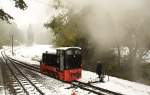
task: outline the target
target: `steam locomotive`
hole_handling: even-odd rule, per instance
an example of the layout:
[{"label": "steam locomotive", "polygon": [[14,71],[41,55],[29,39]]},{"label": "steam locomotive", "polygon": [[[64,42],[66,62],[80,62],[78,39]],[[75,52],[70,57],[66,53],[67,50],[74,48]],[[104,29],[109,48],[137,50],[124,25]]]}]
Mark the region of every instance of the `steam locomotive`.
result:
[{"label": "steam locomotive", "polygon": [[57,48],[52,52],[47,52],[42,54],[42,61],[40,63],[40,72],[46,74],[47,74],[63,81],[71,82],[71,81],[80,79],[81,77],[82,66],[81,61],[81,48],[79,47],[59,47],[61,48]]}]

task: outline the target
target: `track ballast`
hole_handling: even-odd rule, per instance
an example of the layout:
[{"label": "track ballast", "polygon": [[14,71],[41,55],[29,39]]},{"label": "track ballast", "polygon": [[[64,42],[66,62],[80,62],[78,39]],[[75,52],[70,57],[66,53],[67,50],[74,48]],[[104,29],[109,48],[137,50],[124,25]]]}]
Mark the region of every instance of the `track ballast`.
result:
[{"label": "track ballast", "polygon": [[[106,89],[91,85],[92,84],[82,82],[80,81],[74,81],[70,83],[75,87],[78,87],[79,88],[93,93],[99,95],[124,95],[113,91],[111,91]],[[8,60],[14,64],[15,65],[16,64],[28,69],[36,72],[40,73],[39,67],[27,64],[27,63],[16,60],[11,58],[6,55],[4,56],[7,56]],[[43,92],[42,95],[44,94]]]}]

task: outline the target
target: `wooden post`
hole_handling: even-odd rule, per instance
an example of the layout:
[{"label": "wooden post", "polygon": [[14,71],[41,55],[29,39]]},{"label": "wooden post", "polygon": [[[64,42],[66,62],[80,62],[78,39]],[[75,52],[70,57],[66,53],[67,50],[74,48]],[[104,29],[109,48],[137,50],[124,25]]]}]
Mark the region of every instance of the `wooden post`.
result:
[{"label": "wooden post", "polygon": [[14,55],[13,48],[13,33],[12,36],[12,57]]}]

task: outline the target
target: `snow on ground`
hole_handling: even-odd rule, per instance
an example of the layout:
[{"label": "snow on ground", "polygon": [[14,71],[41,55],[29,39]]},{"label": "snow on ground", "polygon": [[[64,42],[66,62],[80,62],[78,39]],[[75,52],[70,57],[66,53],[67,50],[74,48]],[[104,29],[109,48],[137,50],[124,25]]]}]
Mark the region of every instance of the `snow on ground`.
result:
[{"label": "snow on ground", "polygon": [[42,54],[43,53],[47,51],[52,52],[54,53],[55,51],[52,45],[34,45],[32,46],[27,46],[29,47],[24,46],[16,47],[14,50],[14,56],[12,56],[12,54],[11,49],[5,52],[7,53],[7,54],[11,56],[11,57],[19,60],[25,62],[32,64],[36,64],[39,65],[39,61],[41,60]]},{"label": "snow on ground", "polygon": [[[114,77],[110,76],[105,76],[104,80],[106,81],[103,83],[92,83],[93,85],[107,89],[113,91],[121,93],[127,95],[150,95],[150,86],[145,85],[134,82],[129,81]],[[97,74],[94,73],[89,71],[83,71],[82,75],[83,74],[82,80],[81,78],[80,81],[87,82],[91,82],[98,81],[98,77]]]},{"label": "snow on ground", "polygon": [[[145,85],[138,83],[129,81],[114,77],[110,76],[105,76],[105,82],[103,83],[91,83],[94,85],[100,87],[117,92],[127,95],[150,95],[150,86]],[[47,51],[52,52],[54,52],[54,50],[52,46],[48,45],[35,45],[31,47],[19,46],[21,47],[16,47],[14,53],[15,51],[15,56],[14,54],[13,58],[24,61],[31,64],[35,64],[39,65],[39,61],[38,63],[37,60],[40,60],[43,52]],[[59,95],[70,95],[71,91],[73,90],[75,91],[77,95],[88,95],[88,94],[92,95],[94,93],[90,93],[81,89],[77,88],[78,89],[71,89],[69,90],[64,88],[69,87],[67,86],[63,86],[65,87],[55,88],[62,94],[56,94]],[[93,72],[83,70],[82,75],[82,79],[80,79],[80,81],[87,82],[91,82],[98,81],[98,76]],[[8,50],[6,53],[11,56],[11,50]]]},{"label": "snow on ground", "polygon": [[[5,91],[4,91],[3,76],[2,76],[2,71],[1,70],[2,67],[1,67],[1,63],[0,63],[0,95],[5,95]],[[2,49],[0,50],[1,53]],[[1,54],[0,54],[0,57],[1,57]],[[1,61],[0,61],[1,62]]]},{"label": "snow on ground", "polygon": [[[4,49],[0,49],[0,54],[1,52],[1,51]],[[0,55],[1,58],[1,54]]]}]

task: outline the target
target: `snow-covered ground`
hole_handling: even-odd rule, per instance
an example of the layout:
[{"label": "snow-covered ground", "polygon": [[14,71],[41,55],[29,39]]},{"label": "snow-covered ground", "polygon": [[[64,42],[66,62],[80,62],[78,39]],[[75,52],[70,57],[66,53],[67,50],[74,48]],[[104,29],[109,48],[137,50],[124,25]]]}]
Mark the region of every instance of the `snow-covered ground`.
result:
[{"label": "snow-covered ground", "polygon": [[29,46],[30,47],[22,46],[16,47],[14,50],[14,56],[12,56],[12,54],[11,49],[10,49],[6,51],[7,55],[9,55],[13,58],[18,59],[18,60],[26,62],[30,64],[37,64],[38,65],[40,60],[42,56],[42,53],[47,52],[45,51],[54,52],[56,51],[52,48],[54,47],[50,45],[35,45],[31,47]]},{"label": "snow-covered ground", "polygon": [[[4,95],[5,92],[4,92],[4,84],[3,83],[2,71],[1,70],[2,67],[1,67],[1,63],[0,63],[0,95]],[[0,57],[1,57],[1,54],[0,54]],[[1,52],[1,50],[0,51]],[[2,62],[0,61],[0,62]]]},{"label": "snow-covered ground", "polygon": [[[114,77],[110,76],[105,76],[105,82],[103,83],[92,83],[93,85],[107,89],[127,95],[150,95],[150,86],[145,85],[138,83],[129,81]],[[19,46],[21,47],[16,47],[14,51],[15,55],[11,57],[26,62],[30,64],[35,64],[39,65],[39,62],[37,62],[41,59],[42,53],[47,51],[52,52],[54,51],[53,47],[49,45],[35,45],[31,47]],[[91,95],[93,94],[78,88],[74,89],[64,89],[68,87],[69,86],[64,84],[64,86],[62,87],[56,87],[56,90],[60,93],[56,95],[70,95],[74,90],[77,95],[86,95],[90,94]],[[82,79],[81,77],[80,81],[87,82],[93,82],[98,80],[97,75],[93,72],[83,70],[82,75]],[[11,50],[7,50],[7,52],[6,53],[11,56]],[[51,81],[50,77],[49,80],[45,80],[48,81],[46,82]]]}]

